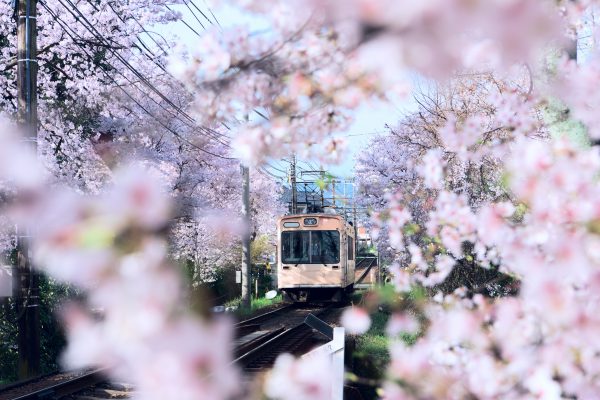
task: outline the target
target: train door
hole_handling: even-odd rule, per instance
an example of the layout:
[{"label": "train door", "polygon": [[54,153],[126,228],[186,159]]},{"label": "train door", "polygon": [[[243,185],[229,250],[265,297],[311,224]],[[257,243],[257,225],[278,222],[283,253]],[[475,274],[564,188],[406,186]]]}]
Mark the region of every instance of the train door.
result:
[{"label": "train door", "polygon": [[343,255],[341,258],[342,268],[342,287],[346,286],[347,279],[348,265],[347,258],[348,256],[347,251],[345,251],[346,246],[345,245],[347,240],[348,240],[346,232],[343,232],[342,235],[343,240],[341,246],[340,245],[340,250]]},{"label": "train door", "polygon": [[347,277],[346,286],[353,284],[355,279],[355,246],[354,237],[348,231],[347,238],[347,243],[346,250],[347,258],[346,256],[347,262]]}]

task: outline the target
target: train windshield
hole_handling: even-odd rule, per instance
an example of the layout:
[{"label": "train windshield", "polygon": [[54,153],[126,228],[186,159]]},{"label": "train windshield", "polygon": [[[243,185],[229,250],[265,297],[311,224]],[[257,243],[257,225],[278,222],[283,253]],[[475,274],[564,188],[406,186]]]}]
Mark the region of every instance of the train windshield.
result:
[{"label": "train windshield", "polygon": [[340,235],[338,231],[327,231],[323,230],[319,231],[286,231],[282,232],[282,262],[288,264],[331,264],[338,263],[340,259]]}]

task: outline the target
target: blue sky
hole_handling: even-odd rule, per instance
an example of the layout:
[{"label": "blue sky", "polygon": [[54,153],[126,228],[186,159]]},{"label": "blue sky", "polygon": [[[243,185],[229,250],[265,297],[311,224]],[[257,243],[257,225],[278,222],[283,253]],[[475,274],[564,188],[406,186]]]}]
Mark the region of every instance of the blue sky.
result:
[{"label": "blue sky", "polygon": [[332,166],[329,168],[333,174],[346,177],[351,177],[353,169],[355,157],[366,147],[375,134],[387,134],[386,123],[393,127],[397,123],[402,116],[403,112],[410,110],[413,106],[412,101],[406,101],[401,103],[388,103],[378,102],[374,104],[361,106],[356,112],[354,122],[347,132],[340,133],[340,136],[344,136],[348,142],[348,155],[343,163],[337,166]]}]

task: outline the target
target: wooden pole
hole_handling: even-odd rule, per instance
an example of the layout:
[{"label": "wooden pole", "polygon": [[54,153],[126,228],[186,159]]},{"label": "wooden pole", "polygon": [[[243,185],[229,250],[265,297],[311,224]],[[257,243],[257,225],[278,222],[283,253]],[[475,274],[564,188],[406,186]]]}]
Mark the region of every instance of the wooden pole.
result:
[{"label": "wooden pole", "polygon": [[[32,267],[29,245],[30,232],[17,230],[17,250],[14,293],[16,301],[16,308],[18,319],[18,376],[23,379],[38,375],[40,371],[40,326],[39,303],[39,277]],[[25,135],[25,141],[37,152],[37,31],[36,16],[37,0],[18,0],[16,4],[17,28],[17,115],[18,121]]]},{"label": "wooden pole", "polygon": [[248,309],[251,305],[251,286],[250,277],[251,271],[250,248],[250,244],[251,234],[249,194],[249,168],[245,166],[241,166],[242,178],[242,215],[245,228],[242,239],[242,264],[241,268],[242,272],[242,306]]},{"label": "wooden pole", "polygon": [[290,167],[291,168],[290,175],[292,195],[292,200],[291,211],[292,215],[297,213],[297,192],[296,169],[296,157],[297,156],[293,155]]}]

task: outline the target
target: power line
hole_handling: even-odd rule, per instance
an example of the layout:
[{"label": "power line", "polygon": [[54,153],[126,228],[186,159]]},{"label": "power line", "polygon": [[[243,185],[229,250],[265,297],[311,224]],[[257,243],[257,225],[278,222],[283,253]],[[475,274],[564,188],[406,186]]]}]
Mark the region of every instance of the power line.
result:
[{"label": "power line", "polygon": [[[192,27],[184,20],[182,19],[180,20],[192,31],[199,37],[201,37],[201,35]],[[173,11],[169,6],[165,4],[165,7],[171,11]]]},{"label": "power line", "polygon": [[[73,4],[71,0],[64,0],[72,6],[81,18],[79,18],[70,10],[65,5],[62,0],[58,0],[62,6],[66,8],[72,16],[78,20],[82,19],[87,25],[87,27],[83,22],[82,24],[94,37],[108,45],[108,50],[132,72],[136,76],[147,86],[162,99],[179,113],[191,122],[195,123],[194,119],[174,103],[154,86],[150,83],[148,79],[144,76],[122,56],[112,48],[105,38],[95,28],[80,10]],[[216,133],[215,131],[209,131],[205,129],[205,132]]]},{"label": "power line", "polygon": [[201,22],[194,12],[191,8],[186,1],[187,0],[183,0],[184,5],[186,6],[193,16],[197,21],[202,28],[202,29],[206,29],[204,25]]},{"label": "power line", "polygon": [[[193,0],[189,0],[193,7],[197,9],[200,14],[212,25],[214,25],[214,22],[208,18],[204,12],[195,4]],[[207,5],[207,7],[213,16],[218,25],[218,22],[210,10],[210,9]]]},{"label": "power line", "polygon": [[[153,118],[165,129],[189,145],[207,154],[223,159],[234,160],[235,158],[228,157],[220,155],[205,149],[195,144],[182,136],[164,123],[152,113],[130,94],[110,75],[104,69],[100,68],[100,71],[112,82],[129,98],[141,109],[147,114]],[[63,29],[68,36],[72,39],[74,44],[80,48],[89,57],[91,57],[88,50],[79,44],[71,32],[78,36],[78,34],[70,29],[63,20],[56,15],[47,5],[45,1],[41,1],[40,3],[50,14],[54,19]]]},{"label": "power line", "polygon": [[107,45],[107,49],[149,88],[165,101],[179,112],[186,118],[192,121],[194,119],[184,112],[153,85],[134,67],[122,56],[117,52],[113,48],[106,38],[102,36],[80,10],[73,4],[71,0],[65,0],[76,11],[74,12],[66,6],[63,0],[56,0],[78,21],[85,21],[82,24],[95,38]]},{"label": "power line", "polygon": [[[184,86],[166,70],[164,66],[159,63],[153,58],[144,53],[150,60],[168,75],[183,88]],[[226,137],[226,136],[210,128],[206,127],[200,127],[205,131],[213,133],[213,136],[219,136]],[[149,36],[148,32],[138,20],[135,16],[131,15],[131,17],[142,29],[145,33]],[[126,22],[121,15],[117,13],[110,3],[107,3],[111,9],[119,18],[122,22]],[[150,37],[159,48],[165,53],[167,52],[150,36]],[[222,142],[217,139],[215,139],[225,146],[230,147],[228,143]],[[195,124],[195,120],[190,116],[190,117]],[[139,37],[138,36],[138,40],[143,43]],[[142,54],[143,53],[141,49],[138,48]],[[189,127],[196,128],[196,126],[191,126]],[[87,2],[91,4],[91,0]]]},{"label": "power line", "polygon": [[[63,7],[78,21],[83,20],[82,25],[94,38],[106,45],[109,51],[146,86],[148,87],[169,105],[174,108],[177,113],[182,115],[194,125],[185,124],[194,129],[199,128],[209,137],[228,147],[229,145],[219,140],[216,136],[225,136],[211,129],[205,127],[197,126],[195,120],[163,94],[153,85],[141,73],[119,54],[116,52],[107,39],[102,36],[89,21],[75,6],[70,0],[66,0],[70,5],[74,7],[81,18],[76,15],[64,4],[62,0],[58,0]],[[108,63],[113,68],[122,76],[133,85],[136,86],[129,78],[116,68]],[[175,114],[158,103],[151,96],[147,96],[154,102],[166,111],[175,116]],[[85,41],[83,37],[71,29],[73,33]],[[60,18],[55,14],[55,19]],[[65,22],[61,20],[65,25]]]},{"label": "power line", "polygon": [[[160,63],[156,61],[156,55],[152,51],[152,50],[148,48],[139,35],[138,35],[137,39],[139,40],[142,45],[153,57],[151,57],[140,49],[136,44],[136,46],[140,51],[143,54],[162,70],[166,73],[169,74],[165,67]],[[149,36],[147,32],[138,20],[131,14],[131,18],[139,25],[143,32],[147,33],[150,38],[159,48],[165,55],[166,53],[158,43],[150,36]],[[117,13],[112,4],[109,1],[107,4],[116,16],[125,24],[125,20],[121,14],[122,13]],[[94,5],[92,0],[87,0],[88,4]]]},{"label": "power line", "polygon": [[[131,17],[137,24],[157,45],[165,54],[166,52],[149,34],[149,33],[137,19],[132,14]],[[219,132],[207,127],[198,127],[206,133],[210,133],[214,136],[220,136],[229,139],[226,135],[224,135]],[[154,63],[168,75],[172,77],[175,82],[179,83],[182,88],[184,86],[166,70],[162,65],[152,58],[145,54],[147,58],[151,59]],[[173,105],[177,111],[184,114],[190,121],[194,123],[194,126],[187,125],[192,128],[198,128],[195,119],[187,114],[177,106]],[[108,3],[109,6],[114,13],[118,16],[121,21],[125,22],[123,18],[120,14],[116,12],[110,3]],[[226,147],[230,147],[228,143],[222,142],[216,138],[214,139],[218,141]],[[84,25],[88,31],[94,35],[94,33],[92,32]],[[72,4],[70,0],[66,0],[68,1]],[[91,0],[88,0],[89,4]],[[137,38],[141,41],[139,37]],[[140,48],[140,52],[142,52]]]},{"label": "power line", "polygon": [[268,161],[267,163],[269,166],[271,168],[282,173],[287,174],[287,171],[281,169],[276,167],[270,162]]},{"label": "power line", "polygon": [[206,6],[207,6],[207,7],[215,22],[216,22],[219,27],[221,27],[221,25],[212,11],[212,10],[206,3],[206,1],[204,1]]}]

